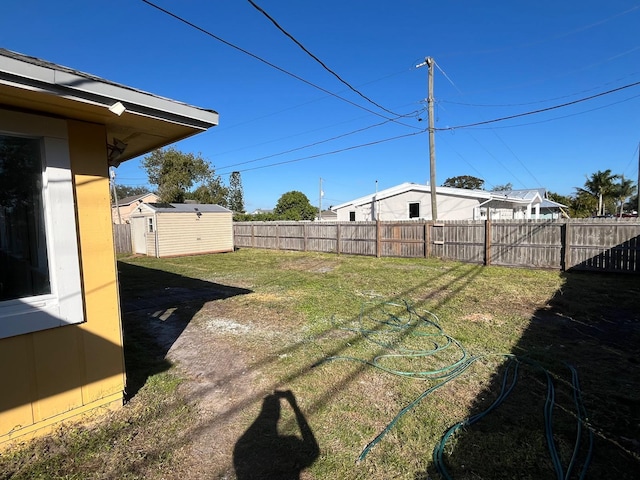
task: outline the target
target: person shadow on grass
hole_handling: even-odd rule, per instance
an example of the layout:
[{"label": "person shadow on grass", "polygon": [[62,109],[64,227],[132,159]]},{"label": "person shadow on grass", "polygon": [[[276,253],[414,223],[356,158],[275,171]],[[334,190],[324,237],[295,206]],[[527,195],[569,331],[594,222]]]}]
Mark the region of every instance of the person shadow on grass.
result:
[{"label": "person shadow on grass", "polygon": [[[301,471],[313,464],[319,454],[319,446],[308,423],[298,406],[295,397],[291,390],[274,392],[264,398],[261,411],[257,418],[238,440],[234,448],[233,459],[237,480],[299,480]],[[294,412],[298,428],[301,434],[301,438],[295,435],[280,435],[278,431],[278,424],[281,414],[281,399],[286,400]]]}]

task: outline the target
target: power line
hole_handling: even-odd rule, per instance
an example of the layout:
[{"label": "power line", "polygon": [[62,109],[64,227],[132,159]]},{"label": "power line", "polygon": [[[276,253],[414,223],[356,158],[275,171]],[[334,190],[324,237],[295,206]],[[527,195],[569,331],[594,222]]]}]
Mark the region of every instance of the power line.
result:
[{"label": "power line", "polygon": [[479,129],[500,129],[513,128],[538,124],[545,123],[557,120],[571,117],[581,115],[606,108],[626,102],[634,99],[640,97],[640,94],[638,94],[622,100],[579,112],[560,116],[538,121],[532,122],[523,123],[514,125],[496,126],[488,127],[482,127]]},{"label": "power line", "polygon": [[311,52],[299,41],[279,24],[272,16],[259,6],[252,0],[247,0],[251,5],[273,23],[276,28],[292,41],[309,56],[323,67],[323,68],[351,90],[370,103],[381,109],[389,114],[399,116],[398,114],[384,107],[371,99],[362,93],[345,80],[315,55]]},{"label": "power line", "polygon": [[521,184],[523,188],[527,188],[525,183],[523,182],[505,165],[483,145],[469,132],[464,132],[468,135],[491,157],[505,170],[519,183]]},{"label": "power line", "polygon": [[[598,89],[598,88],[607,86],[629,77],[635,76],[639,73],[634,71],[634,73],[621,77],[613,81],[607,82],[601,85],[569,94],[546,99],[520,103],[498,104],[482,104],[462,102],[458,102],[450,100],[439,100],[439,103],[443,103],[456,105],[487,108],[506,107],[524,106],[545,103],[571,97],[593,91]],[[457,89],[459,93],[463,93],[452,83],[453,86]],[[640,47],[636,48],[640,50]]]},{"label": "power line", "polygon": [[[384,115],[354,102],[332,92],[289,71],[245,49],[225,40],[209,31],[162,7],[148,0],[140,0],[148,5],[177,20],[226,45],[265,64],[274,69],[325,93],[341,100],[351,105],[366,111],[377,116],[390,120],[392,120]],[[416,127],[408,125],[393,119],[398,124],[412,128]]]},{"label": "power line", "polygon": [[[329,128],[333,128],[340,125],[352,122],[367,117],[365,116],[361,116],[349,119],[341,122],[337,122],[310,130],[308,130],[283,137],[262,142],[256,144],[248,145],[219,153],[218,157],[239,151],[267,144],[281,141],[322,130]],[[415,110],[403,116],[407,117],[412,116],[417,116],[420,110]],[[386,120],[380,124],[388,123],[390,120]],[[414,128],[418,130],[419,126]]]},{"label": "power line", "polygon": [[492,129],[493,134],[497,137],[500,141],[521,165],[525,170],[533,179],[537,183],[539,187],[543,187],[543,185],[529,169],[526,164],[526,163],[522,161],[510,147],[494,129]]},{"label": "power line", "polygon": [[274,157],[298,151],[325,143],[357,133],[389,123],[390,119],[382,122],[365,127],[343,134],[323,140],[277,153],[265,156],[255,159],[221,167],[218,170],[222,170],[235,167],[241,165],[252,163]]},{"label": "power line", "polygon": [[435,130],[440,131],[457,130],[455,129],[469,128],[503,121],[541,113],[573,105],[597,98],[640,85],[640,81],[630,84],[603,92],[576,100],[557,105],[535,110],[517,114],[468,124],[450,127],[436,128]]},{"label": "power line", "polygon": [[[254,167],[236,171],[245,172],[265,168],[307,160],[335,154],[383,143],[424,133],[428,130],[422,130],[418,132],[414,132],[384,139],[344,148],[332,151],[322,153],[299,158],[275,163]],[[221,175],[229,175],[228,173]]]}]

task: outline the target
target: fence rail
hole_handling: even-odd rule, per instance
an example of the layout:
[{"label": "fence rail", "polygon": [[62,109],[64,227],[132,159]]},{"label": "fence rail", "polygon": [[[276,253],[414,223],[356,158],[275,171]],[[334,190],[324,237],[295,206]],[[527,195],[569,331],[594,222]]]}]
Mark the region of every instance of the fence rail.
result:
[{"label": "fence rail", "polygon": [[587,270],[640,273],[640,222],[636,219],[584,219],[553,221],[519,220],[480,221],[330,222],[234,222],[234,243],[236,247],[245,247],[284,250],[311,251],[383,257],[425,258],[432,257],[482,264],[569,270]]}]

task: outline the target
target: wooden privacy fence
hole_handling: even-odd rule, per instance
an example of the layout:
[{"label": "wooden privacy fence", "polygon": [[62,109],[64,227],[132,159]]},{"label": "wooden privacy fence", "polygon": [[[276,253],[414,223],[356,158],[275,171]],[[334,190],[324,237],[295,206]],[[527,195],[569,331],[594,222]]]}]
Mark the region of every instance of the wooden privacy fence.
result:
[{"label": "wooden privacy fence", "polygon": [[130,224],[114,224],[113,226],[114,246],[115,244],[116,253],[132,253],[131,228]]},{"label": "wooden privacy fence", "polygon": [[640,222],[636,219],[582,219],[554,221],[520,220],[479,221],[329,222],[234,222],[234,243],[236,247],[246,247],[285,250],[311,251],[383,257],[425,258],[432,257],[489,265],[515,266],[519,267],[628,272],[640,273]]}]

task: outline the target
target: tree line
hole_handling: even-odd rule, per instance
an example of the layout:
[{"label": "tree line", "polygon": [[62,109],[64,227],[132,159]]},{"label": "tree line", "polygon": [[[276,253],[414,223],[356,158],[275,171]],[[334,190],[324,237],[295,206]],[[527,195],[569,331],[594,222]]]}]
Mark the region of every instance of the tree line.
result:
[{"label": "tree line", "polygon": [[[583,187],[574,187],[574,193],[569,195],[562,195],[552,192],[547,192],[548,199],[566,206],[569,214],[573,218],[581,218],[603,216],[622,216],[633,212],[637,213],[638,199],[637,185],[631,180],[624,177],[624,175],[614,174],[610,168],[603,171],[598,171],[586,177]],[[446,179],[442,186],[448,187],[472,189],[483,189],[484,180],[475,176],[464,175]],[[494,186],[490,191],[506,191],[513,190],[513,186],[510,182],[506,184]]]},{"label": "tree line", "polygon": [[[244,196],[240,172],[232,172],[227,186],[223,182],[221,176],[215,173],[215,168],[199,154],[181,152],[173,147],[155,150],[143,158],[142,165],[147,172],[148,182],[156,187],[155,192],[163,203],[182,203],[189,201],[205,204],[217,204],[234,211],[234,221],[246,220],[313,220],[318,214],[318,209],[312,206],[308,198],[302,192],[296,191],[287,192],[280,197],[272,213],[253,215],[245,213]],[[115,186],[116,194],[119,199],[148,193],[147,187]]]}]

